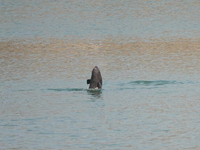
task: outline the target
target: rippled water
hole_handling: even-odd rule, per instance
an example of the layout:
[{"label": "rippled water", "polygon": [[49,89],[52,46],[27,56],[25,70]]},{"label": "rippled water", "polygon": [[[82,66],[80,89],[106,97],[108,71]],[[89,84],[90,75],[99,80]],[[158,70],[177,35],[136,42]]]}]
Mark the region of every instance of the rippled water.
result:
[{"label": "rippled water", "polygon": [[[200,149],[200,109],[199,95],[200,91],[200,50],[199,1],[136,1],[74,1],[31,1],[8,1],[1,0],[0,5],[0,75],[0,149]],[[92,68],[97,65],[100,69],[103,79],[103,90],[88,90],[87,79],[91,77]]]}]

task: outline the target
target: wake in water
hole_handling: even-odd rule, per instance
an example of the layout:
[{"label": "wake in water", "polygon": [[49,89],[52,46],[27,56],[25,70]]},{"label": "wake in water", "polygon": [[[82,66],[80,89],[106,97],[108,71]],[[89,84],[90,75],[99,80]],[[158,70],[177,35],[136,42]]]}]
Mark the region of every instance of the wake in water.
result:
[{"label": "wake in water", "polygon": [[91,89],[87,88],[89,89],[85,88],[54,88],[56,89],[50,88],[52,89],[48,89],[46,90],[59,91],[83,91],[96,92],[100,92],[103,90],[101,89]]},{"label": "wake in water", "polygon": [[81,88],[56,88],[54,89],[48,89],[46,90],[59,91],[87,91],[87,89]]},{"label": "wake in water", "polygon": [[184,84],[185,83],[175,81],[161,80],[150,81],[146,80],[138,80],[136,81],[132,81],[125,83],[123,83],[119,84],[120,88],[118,89],[122,90],[127,89],[131,89],[142,88],[140,89],[148,88],[152,89],[153,88],[159,88],[172,85]]},{"label": "wake in water", "polygon": [[161,80],[149,81],[143,80],[140,80],[136,81],[132,81],[127,84],[137,85],[150,86],[158,86],[172,84],[183,84],[181,82],[173,81]]},{"label": "wake in water", "polygon": [[49,90],[57,92],[80,92],[87,91],[87,94],[91,96],[92,96],[92,100],[98,99],[101,98],[102,90],[103,89],[91,89],[87,88],[89,89],[85,88],[86,89],[82,88],[57,88],[53,89],[46,89]]},{"label": "wake in water", "polygon": [[[116,84],[115,87],[119,87],[120,88],[116,88],[121,90],[124,89],[128,89],[145,88],[154,88],[163,87],[169,85],[175,85],[183,84],[185,83],[176,81],[160,80],[150,81],[146,80],[138,80],[136,81],[132,81],[124,83]],[[86,91],[92,93],[90,92],[95,93],[102,92],[102,89],[97,89],[81,88],[54,88],[56,89],[51,88],[46,90],[59,91]],[[112,86],[111,85],[109,89],[111,89],[114,87]],[[115,88],[114,88],[115,90],[117,89]],[[105,87],[107,90],[106,86]],[[109,85],[108,86],[109,88]]]}]

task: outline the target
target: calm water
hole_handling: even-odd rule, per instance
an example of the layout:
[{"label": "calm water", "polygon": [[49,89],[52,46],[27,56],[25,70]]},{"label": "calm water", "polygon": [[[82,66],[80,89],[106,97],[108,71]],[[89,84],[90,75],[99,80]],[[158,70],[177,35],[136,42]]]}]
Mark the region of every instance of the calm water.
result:
[{"label": "calm water", "polygon": [[[200,100],[199,96],[200,90],[200,59],[199,42],[200,34],[199,1],[125,1],[69,1],[21,1],[0,0],[0,71],[1,75],[0,82],[0,149],[143,149],[200,149]],[[103,79],[103,89],[99,91],[87,91],[86,79],[90,78],[92,69],[95,65],[99,66]],[[151,39],[157,39],[161,41],[152,44]],[[142,39],[137,41],[136,37]],[[129,38],[129,43],[125,40]]]},{"label": "calm water", "polygon": [[1,22],[0,31],[1,31],[0,38],[33,38],[37,37],[48,38],[52,37],[55,38],[62,38],[71,36],[81,38],[79,37],[85,38],[100,39],[106,36],[112,36],[116,37],[119,36],[143,38],[159,38],[163,37],[167,38],[175,36],[176,37],[187,37],[194,38],[199,37],[200,32],[200,28],[199,24],[200,20],[199,16],[200,12],[200,2],[197,0],[193,0],[189,1],[187,0],[172,2],[174,1],[155,0],[145,1],[147,0],[135,1],[127,0],[123,1],[117,0],[115,2],[103,0],[93,1],[85,0],[81,2],[78,0],[60,0],[59,2],[54,0],[43,0],[39,1],[27,0],[29,1],[21,0],[16,1],[6,0],[0,0],[0,18]]}]

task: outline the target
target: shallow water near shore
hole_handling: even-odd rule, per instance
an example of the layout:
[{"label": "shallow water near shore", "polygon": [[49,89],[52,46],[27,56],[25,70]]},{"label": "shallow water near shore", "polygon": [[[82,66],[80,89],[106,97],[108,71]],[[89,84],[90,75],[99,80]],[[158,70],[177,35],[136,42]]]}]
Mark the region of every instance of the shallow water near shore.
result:
[{"label": "shallow water near shore", "polygon": [[[127,1],[123,3],[119,1],[112,2],[106,1],[85,1],[81,3],[77,1],[27,1],[0,1],[0,8],[1,31],[0,38],[0,120],[0,149],[143,149],[200,149],[200,100],[199,96],[200,90],[200,45],[199,6],[199,1],[179,1],[175,2],[159,1],[141,1],[137,2]],[[103,80],[103,88],[99,90],[89,90],[86,82],[91,76],[91,72],[94,66],[99,66]]]}]

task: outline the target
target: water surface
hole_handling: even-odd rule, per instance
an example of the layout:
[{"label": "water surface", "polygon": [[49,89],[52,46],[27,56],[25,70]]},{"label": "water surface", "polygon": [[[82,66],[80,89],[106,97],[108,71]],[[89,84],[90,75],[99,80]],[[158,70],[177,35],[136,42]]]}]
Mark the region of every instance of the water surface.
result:
[{"label": "water surface", "polygon": [[31,1],[33,0],[26,1],[22,0],[14,1],[6,1],[4,0],[0,2],[0,8],[1,16],[0,14],[1,25],[0,27],[1,31],[0,38],[7,38],[11,39],[16,38],[22,38],[22,39],[43,37],[41,38],[64,38],[68,37],[72,38],[102,39],[103,37],[112,36],[116,37],[120,36],[142,38],[148,39],[149,38],[159,38],[180,37],[195,38],[199,37],[200,31],[199,21],[200,22],[199,16],[200,12],[199,10],[200,2],[196,0],[189,1],[187,0],[173,2],[171,1],[156,0],[146,1],[145,0],[139,1],[129,1],[131,0],[122,1],[118,0],[114,2],[102,0],[93,1],[85,0],[81,2],[77,0],[69,1],[71,0],[51,1],[46,0],[38,1]]},{"label": "water surface", "polygon": [[[200,149],[200,109],[199,95],[200,91],[200,50],[199,1],[146,1],[80,1],[30,1],[11,1],[0,1],[0,93],[0,149],[143,149]],[[96,64],[100,69],[103,79],[103,89],[99,91],[88,90],[87,79],[91,77],[91,71]]]}]

